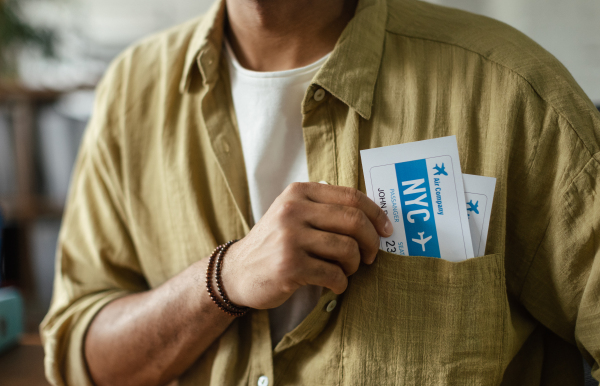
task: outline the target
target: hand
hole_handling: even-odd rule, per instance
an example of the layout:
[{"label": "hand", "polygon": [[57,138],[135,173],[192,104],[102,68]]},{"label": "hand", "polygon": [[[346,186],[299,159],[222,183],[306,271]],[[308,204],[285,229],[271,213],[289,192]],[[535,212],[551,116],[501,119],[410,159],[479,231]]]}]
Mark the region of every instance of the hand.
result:
[{"label": "hand", "polygon": [[393,231],[393,226],[382,209],[357,189],[312,183],[293,183],[277,198],[266,213],[245,238],[231,246],[224,259],[222,273],[224,289],[232,302],[239,305],[259,309],[275,308],[285,302],[299,287],[311,284],[328,288],[337,294],[344,292],[348,283],[347,277],[356,272],[361,261],[369,265],[373,262],[379,247],[379,236],[389,237]]}]

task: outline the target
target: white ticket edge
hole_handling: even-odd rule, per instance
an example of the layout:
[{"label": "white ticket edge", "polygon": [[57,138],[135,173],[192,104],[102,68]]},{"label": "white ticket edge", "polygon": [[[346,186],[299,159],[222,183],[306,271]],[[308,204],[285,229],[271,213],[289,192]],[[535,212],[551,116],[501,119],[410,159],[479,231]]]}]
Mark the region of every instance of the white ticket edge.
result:
[{"label": "white ticket edge", "polygon": [[[465,195],[457,143],[455,136],[447,136],[438,138],[420,141],[362,150],[360,152],[367,195],[372,200],[376,203],[376,198],[374,193],[370,187],[372,186],[370,172],[371,168],[387,164],[392,164],[441,156],[449,156],[453,160],[452,165],[456,188],[458,197],[464,197]],[[465,201],[459,199],[458,202],[460,221],[463,238],[463,245],[465,253],[464,259],[473,258],[474,256],[473,246]]]},{"label": "white ticket edge", "polygon": [[494,194],[496,182],[496,178],[467,174],[463,174],[463,178],[465,194],[465,199],[469,221],[474,252],[477,257],[485,255],[485,250],[486,246]]}]

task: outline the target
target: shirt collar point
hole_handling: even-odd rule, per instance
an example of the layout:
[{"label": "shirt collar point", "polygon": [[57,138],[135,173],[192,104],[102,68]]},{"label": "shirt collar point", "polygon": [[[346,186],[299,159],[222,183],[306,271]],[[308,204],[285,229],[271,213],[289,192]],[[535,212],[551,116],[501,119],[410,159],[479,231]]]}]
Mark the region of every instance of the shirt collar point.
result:
[{"label": "shirt collar point", "polygon": [[201,17],[191,38],[187,50],[182,76],[179,87],[180,92],[184,93],[189,90],[192,74],[194,70],[194,65],[198,65],[199,59],[203,52],[211,49],[212,45],[222,39],[222,30],[225,11],[225,1],[221,0],[214,3],[212,7]]}]

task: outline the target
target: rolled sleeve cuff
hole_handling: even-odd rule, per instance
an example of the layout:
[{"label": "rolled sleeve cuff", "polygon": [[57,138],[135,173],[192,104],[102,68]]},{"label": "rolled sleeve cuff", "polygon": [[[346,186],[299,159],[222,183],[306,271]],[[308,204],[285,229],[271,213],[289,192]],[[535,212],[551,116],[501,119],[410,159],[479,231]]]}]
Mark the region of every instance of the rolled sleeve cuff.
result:
[{"label": "rolled sleeve cuff", "polygon": [[86,296],[70,306],[60,314],[54,313],[50,310],[49,314],[40,326],[41,335],[44,343],[45,357],[44,363],[46,376],[49,382],[55,386],[68,386],[72,385],[83,386],[90,386],[94,385],[88,370],[84,352],[84,342],[88,328],[96,315],[102,308],[112,301],[129,294],[129,292],[113,290]]}]

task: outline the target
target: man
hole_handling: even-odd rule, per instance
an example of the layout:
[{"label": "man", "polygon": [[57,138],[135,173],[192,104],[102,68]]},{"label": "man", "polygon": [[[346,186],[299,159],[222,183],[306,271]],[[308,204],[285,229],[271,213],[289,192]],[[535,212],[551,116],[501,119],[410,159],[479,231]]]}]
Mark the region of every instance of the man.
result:
[{"label": "man", "polygon": [[[42,325],[48,378],[55,385],[160,385],[179,378],[179,385],[362,385],[366,384],[463,385],[562,385],[582,382],[581,353],[600,377],[600,308],[599,209],[600,115],[565,69],[540,47],[506,25],[481,17],[412,0],[290,1],[224,0],[199,19],[160,34],[129,49],[112,65],[99,88],[94,115],[82,146],[59,241],[56,283],[52,308]],[[497,185],[485,256],[458,263],[416,256],[404,257],[377,250],[378,237],[391,234],[384,213],[365,197],[358,150],[439,137],[456,134],[463,172],[496,177]],[[224,255],[222,274],[224,292],[233,304],[252,310],[238,319],[221,311],[208,296],[204,281],[208,256],[216,246],[240,238]],[[302,131],[302,141],[291,141],[275,160],[265,156],[277,146],[252,153],[277,133],[279,110],[286,118],[281,127],[291,137]],[[290,75],[315,72],[303,85],[296,116],[280,90],[295,90],[293,82],[283,85],[276,79]],[[283,100],[275,113],[265,101]],[[285,176],[260,173],[285,167]],[[264,77],[271,78],[275,88],[265,87]],[[263,138],[254,143],[247,129]],[[286,179],[300,181],[283,190]]]}]

